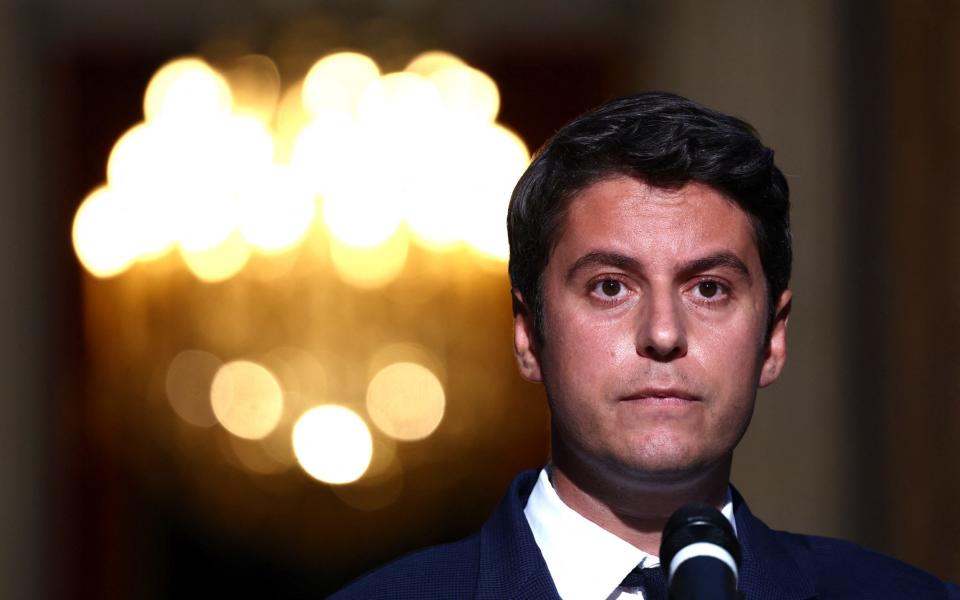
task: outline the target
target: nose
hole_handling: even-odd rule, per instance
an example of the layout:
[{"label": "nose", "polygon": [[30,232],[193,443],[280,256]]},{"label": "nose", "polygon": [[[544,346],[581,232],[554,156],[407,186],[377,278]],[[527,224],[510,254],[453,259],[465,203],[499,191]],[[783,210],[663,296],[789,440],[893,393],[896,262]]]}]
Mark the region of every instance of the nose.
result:
[{"label": "nose", "polygon": [[658,292],[650,291],[641,312],[636,341],[636,351],[640,356],[660,362],[670,361],[685,356],[687,352],[687,336],[685,318],[679,299],[671,291],[666,290]]}]

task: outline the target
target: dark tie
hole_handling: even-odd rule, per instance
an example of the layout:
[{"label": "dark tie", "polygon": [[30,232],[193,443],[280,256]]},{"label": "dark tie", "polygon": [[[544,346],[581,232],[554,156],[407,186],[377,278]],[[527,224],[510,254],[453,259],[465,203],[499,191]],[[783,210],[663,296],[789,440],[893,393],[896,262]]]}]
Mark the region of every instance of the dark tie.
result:
[{"label": "dark tie", "polygon": [[664,574],[660,567],[644,568],[635,567],[622,581],[621,586],[628,587],[638,587],[643,588],[644,600],[667,600],[667,594]]}]

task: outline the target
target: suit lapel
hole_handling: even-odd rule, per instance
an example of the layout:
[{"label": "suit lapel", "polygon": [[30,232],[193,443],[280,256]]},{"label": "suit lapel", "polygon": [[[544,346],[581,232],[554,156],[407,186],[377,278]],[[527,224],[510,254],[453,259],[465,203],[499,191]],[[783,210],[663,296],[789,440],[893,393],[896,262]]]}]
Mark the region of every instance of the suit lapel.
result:
[{"label": "suit lapel", "polygon": [[739,587],[746,600],[807,600],[817,597],[813,582],[801,568],[796,557],[778,537],[783,535],[770,530],[763,522],[753,516],[740,494],[734,489],[733,494],[734,512],[738,536],[743,556]]},{"label": "suit lapel", "polygon": [[[522,600],[560,600],[546,565],[523,513],[525,503],[537,479],[537,471],[525,471],[514,479],[506,495],[480,531],[479,566],[476,594],[476,600],[500,600],[506,598]],[[771,530],[751,513],[741,495],[734,489],[733,497],[736,525],[743,556],[739,587],[745,600],[808,600],[817,598],[813,582],[797,562],[804,558],[796,555],[777,533]]]},{"label": "suit lapel", "polygon": [[527,522],[523,511],[526,501],[537,479],[537,471],[526,471],[515,478],[507,493],[480,532],[480,555],[478,580],[476,596],[477,600],[500,600],[505,598],[539,600],[560,600],[544,560]]}]

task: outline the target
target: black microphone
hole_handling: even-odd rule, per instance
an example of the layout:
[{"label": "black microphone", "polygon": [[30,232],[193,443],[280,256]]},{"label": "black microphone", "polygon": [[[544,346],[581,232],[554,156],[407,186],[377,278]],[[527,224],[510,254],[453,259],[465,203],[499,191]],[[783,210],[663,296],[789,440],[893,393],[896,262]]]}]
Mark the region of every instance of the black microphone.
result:
[{"label": "black microphone", "polygon": [[680,508],[668,520],[663,533],[660,549],[661,566],[665,575],[671,600],[738,600],[737,583],[741,557],[740,547],[730,522],[714,507],[700,503],[691,503]]}]

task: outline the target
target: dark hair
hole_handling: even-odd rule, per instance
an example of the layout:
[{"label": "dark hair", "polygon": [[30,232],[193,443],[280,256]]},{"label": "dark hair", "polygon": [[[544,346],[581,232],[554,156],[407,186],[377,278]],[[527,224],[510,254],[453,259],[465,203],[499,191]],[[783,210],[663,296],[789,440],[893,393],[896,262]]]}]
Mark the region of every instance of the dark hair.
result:
[{"label": "dark hair", "polygon": [[673,94],[658,92],[635,95],[611,101],[567,124],[539,150],[513,191],[507,218],[510,253],[509,272],[512,286],[521,293],[531,315],[537,344],[543,342],[544,324],[541,277],[562,229],[566,208],[577,193],[602,178],[618,174],[633,176],[657,187],[675,189],[691,181],[701,182],[723,194],[746,212],[752,224],[765,277],[768,297],[768,334],[772,325],[778,297],[788,286],[792,262],[788,184],[774,162],[773,151],[761,143],[754,128],[740,119],[711,110],[685,98]]}]

